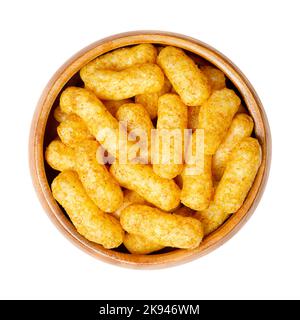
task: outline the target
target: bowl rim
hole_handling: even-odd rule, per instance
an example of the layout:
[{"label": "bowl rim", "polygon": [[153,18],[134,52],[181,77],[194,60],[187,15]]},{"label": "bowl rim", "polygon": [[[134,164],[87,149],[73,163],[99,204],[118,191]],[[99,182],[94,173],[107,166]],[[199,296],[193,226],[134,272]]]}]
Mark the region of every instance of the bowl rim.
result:
[{"label": "bowl rim", "polygon": [[[63,64],[52,77],[46,86],[38,102],[32,121],[29,142],[29,163],[33,184],[41,204],[51,220],[55,225],[73,244],[94,257],[112,264],[133,268],[163,268],[185,263],[200,257],[216,249],[230,239],[246,222],[254,212],[263,194],[269,174],[271,161],[271,133],[266,114],[259,98],[252,85],[238,67],[225,56],[214,48],[199,40],[184,35],[168,32],[148,30],[144,31],[135,31],[116,34],[97,41],[82,49]],[[112,250],[105,249],[100,245],[90,242],[78,233],[72,224],[59,207],[52,195],[45,171],[43,145],[46,126],[52,105],[66,83],[79,71],[81,67],[101,54],[123,46],[132,45],[140,43],[150,43],[176,46],[194,53],[207,60],[224,72],[239,91],[247,107],[255,121],[255,126],[262,145],[262,163],[252,187],[242,207],[234,214],[220,227],[204,239],[198,248],[190,250],[177,249],[167,253],[148,255],[137,255],[122,253]]]}]

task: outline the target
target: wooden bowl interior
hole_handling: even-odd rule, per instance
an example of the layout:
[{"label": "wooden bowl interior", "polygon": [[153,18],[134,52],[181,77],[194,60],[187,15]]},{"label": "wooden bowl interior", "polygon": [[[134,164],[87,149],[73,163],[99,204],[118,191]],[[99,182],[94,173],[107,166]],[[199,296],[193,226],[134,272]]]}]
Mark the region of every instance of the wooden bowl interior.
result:
[{"label": "wooden bowl interior", "polygon": [[[267,179],[270,157],[270,135],[267,120],[260,102],[251,85],[241,72],[226,58],[214,49],[196,40],[172,34],[150,33],[135,33],[120,35],[99,41],[77,54],[56,73],[45,90],[37,109],[33,122],[31,134],[30,156],[31,168],[34,183],[41,201],[50,217],[59,229],[78,246],[94,256],[108,262],[129,267],[166,267],[191,260],[205,254],[219,246],[232,236],[245,222],[253,212],[262,194]],[[149,255],[130,255],[123,245],[115,250],[108,250],[97,244],[87,240],[78,233],[63,209],[56,202],[51,193],[50,186],[54,178],[58,173],[49,166],[44,159],[45,148],[57,135],[56,129],[58,124],[53,115],[55,109],[58,105],[61,92],[68,86],[84,86],[78,72],[82,66],[99,55],[123,46],[134,45],[140,43],[152,43],[158,45],[171,45],[180,47],[188,52],[201,57],[209,64],[216,66],[226,74],[228,87],[233,88],[240,97],[254,120],[255,126],[253,134],[261,143],[263,154],[263,161],[251,190],[239,211],[234,214],[219,228],[204,239],[198,248],[191,250],[184,250],[167,248]]]}]

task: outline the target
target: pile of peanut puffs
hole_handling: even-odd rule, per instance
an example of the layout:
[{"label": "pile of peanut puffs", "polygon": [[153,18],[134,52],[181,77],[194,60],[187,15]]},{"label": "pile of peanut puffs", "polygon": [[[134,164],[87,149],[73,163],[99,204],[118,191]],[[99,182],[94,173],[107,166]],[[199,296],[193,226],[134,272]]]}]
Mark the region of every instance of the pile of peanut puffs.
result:
[{"label": "pile of peanut puffs", "polygon": [[[252,137],[254,123],[235,91],[226,87],[226,77],[222,71],[178,48],[170,46],[163,47],[150,44],[141,44],[115,50],[100,56],[83,67],[79,73],[85,87],[68,87],[62,92],[59,105],[53,113],[58,122],[57,131],[58,136],[46,149],[45,158],[49,165],[59,172],[51,186],[54,198],[65,210],[78,232],[87,239],[109,249],[116,248],[123,244],[131,254],[148,254],[168,247],[191,249],[198,247],[203,238],[221,226],[227,218],[241,207],[252,185],[261,163],[261,148],[258,140]],[[128,149],[123,149],[124,141],[120,141],[120,127],[121,123],[127,123],[126,133],[136,130],[145,134],[143,161],[136,161],[137,154],[128,161],[129,153],[125,150],[136,150],[134,138],[125,140]],[[169,130],[184,135],[185,129],[191,129],[189,140],[172,137],[168,154],[164,152],[161,141]],[[189,161],[196,152],[201,149],[201,169],[192,171],[194,167],[200,164]],[[104,154],[113,161],[103,163]],[[195,135],[200,132],[203,138],[199,140]],[[153,145],[153,130],[157,145]],[[181,155],[188,148],[188,155]]]}]

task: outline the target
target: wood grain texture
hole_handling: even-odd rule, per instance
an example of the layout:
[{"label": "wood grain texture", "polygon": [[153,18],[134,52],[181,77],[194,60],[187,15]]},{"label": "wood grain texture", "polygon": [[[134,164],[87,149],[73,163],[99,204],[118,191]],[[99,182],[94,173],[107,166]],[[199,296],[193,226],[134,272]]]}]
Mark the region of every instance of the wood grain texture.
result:
[{"label": "wood grain texture", "polygon": [[[32,122],[29,144],[29,159],[32,178],[38,196],[45,210],[52,221],[65,236],[81,249],[97,258],[116,265],[135,268],[160,268],[173,266],[193,260],[206,254],[220,246],[234,235],[252,215],[262,196],[267,180],[270,167],[271,155],[271,136],[267,118],[262,105],[253,87],[243,74],[230,60],[213,48],[195,39],[177,34],[155,31],[139,31],[115,35],[96,42],[82,50],[65,63],[54,75],[45,88],[38,103]],[[204,239],[198,248],[191,250],[175,250],[149,255],[134,255],[118,251],[105,249],[100,245],[90,242],[79,234],[61,208],[54,199],[49,186],[56,173],[45,163],[44,154],[45,147],[54,137],[57,124],[53,117],[54,108],[58,105],[58,100],[63,88],[69,85],[82,85],[78,72],[84,65],[98,56],[114,49],[133,44],[148,43],[176,46],[204,59],[224,72],[239,93],[255,123],[254,134],[258,139],[262,147],[262,163],[252,187],[242,207],[218,229]]]}]

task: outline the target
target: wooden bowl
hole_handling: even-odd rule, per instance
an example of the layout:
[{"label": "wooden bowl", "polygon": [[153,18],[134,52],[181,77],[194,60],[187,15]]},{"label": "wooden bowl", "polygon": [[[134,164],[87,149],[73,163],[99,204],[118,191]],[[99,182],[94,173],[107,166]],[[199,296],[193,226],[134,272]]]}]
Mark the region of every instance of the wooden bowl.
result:
[{"label": "wooden bowl", "polygon": [[[81,249],[97,258],[116,265],[137,268],[156,268],[167,267],[196,259],[210,252],[221,245],[235,234],[240,229],[253,213],[263,193],[266,183],[270,166],[271,152],[271,137],[267,119],[261,103],[252,86],[243,74],[230,60],[213,48],[195,39],[176,34],[157,31],[140,31],[115,35],[96,42],[82,50],[65,63],[54,75],[46,87],[38,103],[32,122],[29,150],[30,158],[30,167],[34,185],[39,198],[45,210],[53,222],[63,234]],[[78,72],[84,65],[98,56],[116,48],[141,43],[149,43],[174,46],[179,47],[203,58],[223,71],[236,89],[254,120],[255,125],[254,134],[259,140],[262,147],[262,164],[259,170],[254,183],[242,207],[234,214],[217,230],[205,238],[198,248],[191,250],[175,249],[148,255],[137,255],[127,254],[125,249],[111,250],[104,249],[101,245],[90,242],[78,233],[69,219],[53,197],[49,186],[57,173],[46,164],[44,157],[45,148],[56,135],[56,128],[57,124],[53,117],[53,110],[58,104],[60,94],[64,88],[70,85],[82,85]]]}]

